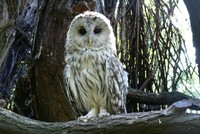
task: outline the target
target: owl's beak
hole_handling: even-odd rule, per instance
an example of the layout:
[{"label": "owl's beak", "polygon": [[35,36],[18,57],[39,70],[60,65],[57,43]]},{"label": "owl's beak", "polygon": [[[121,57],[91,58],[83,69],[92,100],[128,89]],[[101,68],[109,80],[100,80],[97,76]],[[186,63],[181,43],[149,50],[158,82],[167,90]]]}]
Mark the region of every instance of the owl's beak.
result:
[{"label": "owl's beak", "polygon": [[91,38],[89,38],[88,41],[89,45],[92,45],[93,42]]}]

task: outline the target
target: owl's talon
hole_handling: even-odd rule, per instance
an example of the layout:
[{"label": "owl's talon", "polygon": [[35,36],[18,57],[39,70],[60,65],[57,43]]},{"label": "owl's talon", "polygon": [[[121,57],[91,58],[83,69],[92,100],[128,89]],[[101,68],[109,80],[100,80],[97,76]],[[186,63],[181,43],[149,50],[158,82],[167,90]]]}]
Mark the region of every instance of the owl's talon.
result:
[{"label": "owl's talon", "polygon": [[98,117],[101,117],[110,116],[110,115],[109,111],[108,113],[106,109],[100,108],[100,114],[99,112]]},{"label": "owl's talon", "polygon": [[80,116],[78,119],[78,121],[82,122],[86,122],[94,120],[96,117],[94,116],[90,116],[86,115],[84,116]]},{"label": "owl's talon", "polygon": [[100,117],[105,117],[110,116],[110,113],[106,112],[107,113],[99,113],[98,117],[99,116]]},{"label": "owl's talon", "polygon": [[94,107],[88,112],[89,113],[84,116],[80,116],[78,119],[78,121],[80,121],[85,122],[95,120],[93,119],[97,117],[97,109]]}]

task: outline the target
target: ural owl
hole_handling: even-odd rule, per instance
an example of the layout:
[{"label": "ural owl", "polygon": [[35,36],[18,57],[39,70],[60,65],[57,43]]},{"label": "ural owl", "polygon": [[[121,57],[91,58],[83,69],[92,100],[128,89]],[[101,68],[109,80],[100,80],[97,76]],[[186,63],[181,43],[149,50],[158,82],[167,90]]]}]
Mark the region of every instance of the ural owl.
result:
[{"label": "ural owl", "polygon": [[126,107],[125,107],[127,91],[128,83],[127,73],[123,70],[122,63],[116,58],[116,54],[115,37],[109,20],[103,15],[99,13],[95,12],[87,12],[77,15],[71,23],[67,36],[65,47],[65,53],[66,51],[65,59],[67,63],[65,67],[64,72],[65,87],[68,98],[74,111],[81,121],[86,121],[95,117],[109,116],[111,114],[117,114],[121,113],[126,112]]}]

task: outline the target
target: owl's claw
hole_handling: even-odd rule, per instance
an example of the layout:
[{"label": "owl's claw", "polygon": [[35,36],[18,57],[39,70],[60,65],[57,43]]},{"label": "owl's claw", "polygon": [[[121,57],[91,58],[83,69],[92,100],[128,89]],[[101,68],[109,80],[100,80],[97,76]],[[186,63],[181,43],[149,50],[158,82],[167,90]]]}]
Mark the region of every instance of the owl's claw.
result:
[{"label": "owl's claw", "polygon": [[96,119],[96,116],[90,116],[86,115],[84,116],[80,116],[78,119],[78,121],[82,122],[86,122],[94,120],[95,117]]},{"label": "owl's claw", "polygon": [[95,108],[93,108],[88,112],[89,113],[84,116],[80,116],[78,119],[78,121],[80,121],[85,122],[95,120],[93,119],[97,117],[97,109]]},{"label": "owl's claw", "polygon": [[106,109],[100,108],[100,113],[97,115],[100,117],[110,116],[110,112],[109,114]]},{"label": "owl's claw", "polygon": [[106,112],[107,113],[99,113],[99,115],[97,116],[102,117],[110,116],[110,113]]}]

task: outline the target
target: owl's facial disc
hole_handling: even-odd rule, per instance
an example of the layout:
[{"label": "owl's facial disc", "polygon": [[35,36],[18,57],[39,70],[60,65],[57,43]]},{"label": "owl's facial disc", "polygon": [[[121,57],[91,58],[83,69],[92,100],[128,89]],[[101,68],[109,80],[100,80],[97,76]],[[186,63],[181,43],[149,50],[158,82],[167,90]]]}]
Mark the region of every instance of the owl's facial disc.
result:
[{"label": "owl's facial disc", "polygon": [[[96,35],[97,37],[99,33],[100,34],[102,30],[102,29],[97,26],[93,29],[95,30],[91,30],[90,34],[89,32],[88,41],[88,45],[90,46],[97,45],[97,42],[94,42],[99,40],[95,39],[97,40],[94,39]],[[100,42],[99,41],[99,43],[100,43]]]},{"label": "owl's facial disc", "polygon": [[115,38],[110,22],[106,17],[101,14],[93,12],[86,12],[88,13],[84,13],[77,16],[75,18],[72,22],[68,33],[68,39],[69,43],[67,44],[71,44],[72,48],[79,51],[86,50],[91,50],[98,51],[104,49],[115,50]]},{"label": "owl's facial disc", "polygon": [[[83,24],[85,25],[81,25],[78,29],[78,33],[80,37],[80,39],[84,42],[81,42],[77,43],[78,46],[84,48],[88,48],[92,49],[93,48],[98,49],[96,48],[101,48],[105,39],[101,38],[103,37],[102,34],[103,30],[104,30],[101,26],[101,24],[99,27],[99,24],[92,20],[88,20]],[[105,34],[104,35],[105,37]]]},{"label": "owl's facial disc", "polygon": [[90,37],[87,32],[85,28],[83,27],[81,27],[78,31],[80,35],[81,36],[85,37],[83,36],[89,36],[88,38],[88,45],[92,45],[93,42],[92,37]]}]

